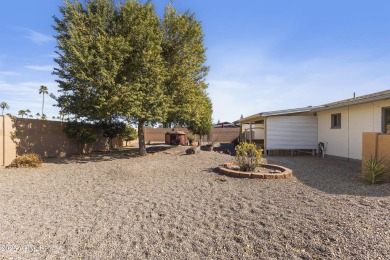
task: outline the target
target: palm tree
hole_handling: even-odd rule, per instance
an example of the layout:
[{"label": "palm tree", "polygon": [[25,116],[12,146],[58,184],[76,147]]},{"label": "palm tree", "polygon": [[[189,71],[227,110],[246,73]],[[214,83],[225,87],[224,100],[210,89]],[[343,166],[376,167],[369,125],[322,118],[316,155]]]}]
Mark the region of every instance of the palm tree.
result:
[{"label": "palm tree", "polygon": [[39,94],[42,94],[43,98],[42,107],[42,116],[44,113],[44,95],[47,94],[48,94],[48,88],[46,86],[42,85],[39,90]]},{"label": "palm tree", "polygon": [[27,117],[32,118],[33,118],[33,115],[30,115]]},{"label": "palm tree", "polygon": [[23,116],[27,115],[27,114],[26,110],[20,110],[18,111],[18,115],[20,115],[23,119]]},{"label": "palm tree", "polygon": [[44,114],[42,114],[41,119],[42,120],[46,120],[47,118],[48,117]]},{"label": "palm tree", "polygon": [[36,113],[37,119],[39,119],[40,115],[40,113]]},{"label": "palm tree", "polygon": [[26,110],[25,111],[27,116],[30,116],[28,115],[32,112],[28,109]]},{"label": "palm tree", "polygon": [[4,115],[4,109],[9,109],[10,108],[6,102],[2,102],[0,103],[0,107],[2,110],[2,115]]}]

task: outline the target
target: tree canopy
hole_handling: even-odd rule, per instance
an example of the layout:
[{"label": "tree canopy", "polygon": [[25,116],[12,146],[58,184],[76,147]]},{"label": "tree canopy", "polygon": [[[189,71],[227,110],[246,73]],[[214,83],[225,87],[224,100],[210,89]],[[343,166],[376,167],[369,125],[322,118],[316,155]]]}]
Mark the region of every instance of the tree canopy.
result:
[{"label": "tree canopy", "polygon": [[60,95],[56,99],[62,113],[73,114],[81,120],[111,124],[124,120],[137,123],[140,152],[141,156],[145,154],[144,127],[147,122],[180,122],[196,129],[211,122],[211,102],[207,96],[205,78],[209,69],[204,64],[206,59],[200,22],[191,13],[178,14],[171,4],[167,7],[163,20],[158,17],[151,0],[143,4],[133,0],[127,0],[117,6],[111,0],[88,0],[83,4],[77,0],[73,1],[66,0],[60,8],[61,18],[54,17],[58,48],[56,62],[58,66],[53,73],[58,76]]}]

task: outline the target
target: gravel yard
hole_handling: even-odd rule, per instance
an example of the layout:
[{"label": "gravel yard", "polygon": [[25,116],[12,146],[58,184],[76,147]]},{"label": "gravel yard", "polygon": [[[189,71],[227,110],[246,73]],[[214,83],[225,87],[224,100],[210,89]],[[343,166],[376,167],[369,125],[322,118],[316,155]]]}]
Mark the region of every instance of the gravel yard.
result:
[{"label": "gravel yard", "polygon": [[307,156],[283,157],[268,157],[268,162],[282,165],[294,170],[294,177],[282,180],[236,179],[217,174],[214,170],[218,165],[235,160],[232,156],[203,151],[195,155],[185,155],[183,147],[158,152],[144,157],[129,158],[125,152],[82,159],[49,159],[38,169],[0,169],[0,258],[31,259],[263,259],[388,259],[390,255],[390,184],[370,186],[358,182],[360,164],[355,162]]}]

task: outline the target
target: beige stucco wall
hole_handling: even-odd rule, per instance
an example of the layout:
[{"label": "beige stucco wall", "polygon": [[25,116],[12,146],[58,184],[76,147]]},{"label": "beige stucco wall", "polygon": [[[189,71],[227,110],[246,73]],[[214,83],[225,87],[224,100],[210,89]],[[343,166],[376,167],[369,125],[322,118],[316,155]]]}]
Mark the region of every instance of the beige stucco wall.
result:
[{"label": "beige stucco wall", "polygon": [[1,166],[5,166],[9,165],[16,156],[16,144],[12,141],[11,136],[13,132],[12,121],[10,117],[8,116],[0,116],[0,164]]},{"label": "beige stucco wall", "polygon": [[[382,107],[390,107],[390,100],[383,100],[385,101],[380,101],[345,107],[322,111],[317,112],[318,120],[318,141],[326,143],[326,154],[348,158],[362,160],[362,132],[382,132]],[[331,129],[331,114],[335,114],[337,113],[341,113],[341,129]]]},{"label": "beige stucco wall", "polygon": [[[45,121],[34,119],[11,118],[7,116],[0,116],[0,165],[5,166],[9,165],[16,156],[28,153],[34,153],[44,157],[59,157],[72,155],[81,153],[82,151],[89,152],[99,150],[104,150],[108,149],[107,139],[102,136],[102,131],[96,127],[95,132],[98,136],[99,140],[96,142],[85,147],[79,144],[72,138],[68,138],[64,131],[65,123],[54,121]],[[122,145],[122,141],[114,139],[113,144],[114,148],[118,148]],[[3,118],[5,118],[5,129],[3,132]],[[5,132],[5,138],[2,137]],[[5,144],[3,141],[5,139]]]}]

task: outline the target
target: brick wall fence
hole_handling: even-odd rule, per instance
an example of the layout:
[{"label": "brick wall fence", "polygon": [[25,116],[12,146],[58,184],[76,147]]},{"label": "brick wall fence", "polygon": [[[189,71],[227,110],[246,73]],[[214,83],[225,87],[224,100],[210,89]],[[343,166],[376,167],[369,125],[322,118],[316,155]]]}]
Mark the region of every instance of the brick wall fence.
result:
[{"label": "brick wall fence", "polygon": [[[212,128],[210,135],[202,137],[202,141],[207,142],[214,142],[229,143],[235,140],[239,135],[240,128]],[[165,134],[172,131],[172,128],[145,128],[145,142],[158,142],[165,143]],[[186,136],[192,133],[186,128],[175,128],[175,131],[181,131],[185,132]]]},{"label": "brick wall fence", "polygon": [[[63,131],[66,123],[55,121],[51,121],[32,119],[12,118],[8,116],[0,116],[0,166],[4,166],[9,165],[16,156],[28,153],[34,153],[46,157],[60,157],[79,154],[83,151],[83,146],[76,142],[73,138],[69,138]],[[202,137],[202,141],[207,142],[212,142],[229,143],[235,140],[239,135],[239,128],[213,128],[210,135]],[[146,142],[165,142],[165,134],[171,131],[171,128],[145,128],[145,138]],[[86,151],[107,150],[107,139],[102,136],[102,131],[96,127],[95,133],[100,137],[97,142],[92,144],[87,147]],[[175,131],[184,131],[187,136],[192,133],[185,128],[176,128]],[[114,141],[114,147],[118,147],[122,146],[122,142]]]},{"label": "brick wall fence", "polygon": [[[63,130],[66,124],[62,122],[33,119],[11,118],[7,116],[0,116],[0,151],[0,165],[9,165],[16,156],[28,153],[34,153],[44,157],[60,157],[79,154],[83,151],[83,145],[79,144],[73,138],[69,138],[64,132]],[[86,153],[95,150],[103,150],[107,149],[107,139],[102,136],[102,131],[96,127],[95,132],[98,136],[98,141],[86,147]],[[120,146],[121,142],[114,141],[114,147]],[[3,131],[3,120],[5,126]]]}]

